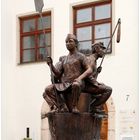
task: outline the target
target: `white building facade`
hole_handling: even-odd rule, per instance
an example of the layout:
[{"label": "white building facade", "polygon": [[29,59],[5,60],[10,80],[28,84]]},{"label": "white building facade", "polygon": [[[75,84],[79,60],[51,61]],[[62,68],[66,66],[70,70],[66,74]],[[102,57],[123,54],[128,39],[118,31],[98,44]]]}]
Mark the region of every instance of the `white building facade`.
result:
[{"label": "white building facade", "polygon": [[[49,68],[45,62],[21,63],[21,52],[20,47],[21,43],[20,36],[20,18],[36,14],[35,10],[34,1],[26,1],[28,0],[20,1],[16,0],[12,1],[8,0],[3,0],[2,3],[2,140],[22,140],[26,135],[26,128],[30,127],[30,137],[34,140],[41,140],[41,130],[42,126],[40,117],[42,105],[44,101],[42,95],[46,86],[50,84],[50,72]],[[127,0],[112,0],[112,30],[113,30],[119,18],[121,18],[121,40],[119,44],[117,44],[114,38],[112,44],[112,53],[108,54],[104,60],[102,73],[99,76],[99,81],[104,83],[112,87],[113,91],[110,99],[108,100],[107,105],[109,115],[108,122],[108,140],[122,140],[129,137],[133,140],[139,140],[138,133],[138,0],[132,1],[134,0],[125,1]],[[57,62],[60,56],[67,54],[67,51],[65,45],[65,38],[68,33],[74,33],[73,20],[74,20],[73,7],[85,4],[98,2],[102,2],[102,0],[65,0],[61,1],[49,0],[44,0],[44,5],[43,12],[51,12],[51,55],[55,63]],[[47,140],[49,140],[48,126],[44,126],[45,132],[47,129]],[[48,111],[48,107],[46,107],[46,111]]]}]

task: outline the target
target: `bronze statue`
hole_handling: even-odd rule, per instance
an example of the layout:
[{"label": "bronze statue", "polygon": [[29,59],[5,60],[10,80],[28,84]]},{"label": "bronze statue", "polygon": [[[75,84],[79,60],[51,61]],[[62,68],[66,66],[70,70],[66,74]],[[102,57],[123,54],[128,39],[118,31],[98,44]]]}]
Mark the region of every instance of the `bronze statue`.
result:
[{"label": "bronze statue", "polygon": [[[118,22],[113,33],[106,49],[101,42],[92,45],[92,54],[88,58],[83,54],[77,51],[78,41],[74,34],[68,34],[66,40],[66,46],[69,52],[68,56],[63,56],[59,58],[59,62],[54,66],[51,57],[48,57],[47,62],[51,70],[51,75],[53,74],[52,78],[53,84],[49,85],[45,90],[43,96],[50,108],[50,111],[54,111],[57,113],[47,113],[48,120],[51,137],[52,140],[94,140],[92,139],[100,140],[100,131],[102,119],[108,117],[104,113],[100,108],[107,100],[110,96],[112,92],[112,88],[98,82],[97,79],[98,74],[100,73],[102,68],[101,66],[108,48],[111,43],[114,34],[119,24],[120,27],[120,19]],[[101,63],[97,69],[96,63],[99,58],[103,58],[102,59]],[[89,106],[89,100],[91,96],[91,100],[92,99]],[[65,113],[67,111],[74,113],[69,113]],[[118,35],[118,43],[120,39]],[[79,115],[73,114],[75,113],[79,113]],[[120,34],[120,30],[118,34]]]},{"label": "bronze statue", "polygon": [[[46,100],[50,107],[51,112],[52,111],[59,106],[60,106],[60,111],[65,111],[67,110],[66,106],[61,97],[60,94],[66,93],[67,91],[71,91],[72,97],[72,112],[74,113],[78,113],[79,111],[77,108],[78,99],[81,91],[84,87],[84,79],[88,77],[88,76],[92,74],[92,70],[89,64],[85,55],[79,52],[78,53],[77,47],[78,45],[78,41],[75,35],[71,34],[68,34],[66,38],[66,45],[67,49],[69,52],[70,53],[66,56],[61,57],[58,66],[59,68],[56,69],[53,64],[53,62],[51,58],[49,57],[47,60],[47,62],[51,69],[55,77],[59,79],[60,77],[60,83],[56,83],[48,86],[45,90],[45,91],[43,95],[44,99]],[[56,94],[55,92],[56,90]]]},{"label": "bronze statue", "polygon": [[105,113],[101,110],[100,106],[104,104],[110,96],[112,92],[112,88],[108,86],[107,86],[102,83],[97,82],[96,78],[99,72],[100,74],[102,67],[98,67],[98,69],[96,65],[98,59],[103,57],[103,56],[105,52],[103,51],[107,48],[104,47],[102,42],[98,42],[100,43],[96,43],[92,45],[92,53],[88,58],[90,65],[91,66],[93,70],[93,74],[89,76],[89,77],[85,79],[85,87],[83,91],[91,94],[92,98],[93,98],[90,105],[90,112],[95,113]]}]

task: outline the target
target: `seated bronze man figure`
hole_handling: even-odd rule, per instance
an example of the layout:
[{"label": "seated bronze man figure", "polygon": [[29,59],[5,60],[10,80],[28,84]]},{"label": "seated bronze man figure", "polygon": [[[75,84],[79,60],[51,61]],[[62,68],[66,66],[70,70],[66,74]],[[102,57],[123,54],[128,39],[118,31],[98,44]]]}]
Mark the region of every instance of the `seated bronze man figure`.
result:
[{"label": "seated bronze man figure", "polygon": [[104,53],[105,47],[104,47],[102,42],[98,42],[100,43],[96,43],[92,45],[92,53],[88,58],[89,63],[91,67],[93,70],[93,74],[87,78],[85,80],[85,87],[83,91],[88,93],[91,94],[92,98],[93,98],[90,105],[90,112],[95,113],[105,113],[101,110],[100,106],[104,104],[110,96],[112,92],[112,88],[108,86],[105,85],[105,84],[97,82],[96,78],[98,73],[102,72],[101,71],[101,67],[98,67],[97,69],[97,61],[98,59],[103,57]]},{"label": "seated bronze man figure", "polygon": [[56,78],[60,78],[61,76],[61,82],[59,83],[52,84],[48,86],[43,94],[44,99],[46,100],[50,107],[50,111],[52,111],[56,108],[60,107],[60,110],[58,111],[62,111],[62,112],[67,110],[65,105],[63,101],[62,103],[61,100],[58,104],[58,100],[62,97],[60,97],[60,94],[66,93],[70,91],[71,91],[72,97],[72,110],[70,110],[74,113],[78,113],[79,111],[77,107],[79,96],[81,91],[84,87],[84,79],[88,77],[88,76],[92,74],[92,70],[89,64],[85,55],[79,52],[78,52],[77,48],[78,44],[78,41],[75,35],[71,34],[68,34],[66,38],[66,46],[69,53],[67,56],[61,57],[60,61],[59,62],[59,68],[56,69],[54,66],[51,58],[48,59],[47,62],[51,69],[53,73]]}]

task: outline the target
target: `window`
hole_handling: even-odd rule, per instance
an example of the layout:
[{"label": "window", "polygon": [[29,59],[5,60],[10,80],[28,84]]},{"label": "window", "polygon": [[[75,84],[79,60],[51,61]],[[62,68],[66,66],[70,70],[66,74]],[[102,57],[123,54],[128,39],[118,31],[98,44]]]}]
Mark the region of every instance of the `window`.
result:
[{"label": "window", "polygon": [[37,15],[30,15],[25,17],[21,17],[19,18],[20,22],[20,63],[36,62],[43,61],[45,60],[46,54],[47,53],[50,57],[51,53],[51,13],[49,12],[42,14],[43,18],[43,26],[45,30],[43,31],[42,26],[42,22],[40,17],[37,13]]},{"label": "window", "polygon": [[[74,33],[79,41],[79,51],[87,55],[91,53],[91,44],[98,42],[103,42],[106,48],[110,40],[112,29],[112,11],[111,1],[107,0],[109,1],[100,2],[96,2],[82,5],[76,6],[73,7],[74,19],[74,23],[73,21],[74,27]],[[112,49],[110,46],[109,49],[108,48],[107,53],[111,53]]]}]

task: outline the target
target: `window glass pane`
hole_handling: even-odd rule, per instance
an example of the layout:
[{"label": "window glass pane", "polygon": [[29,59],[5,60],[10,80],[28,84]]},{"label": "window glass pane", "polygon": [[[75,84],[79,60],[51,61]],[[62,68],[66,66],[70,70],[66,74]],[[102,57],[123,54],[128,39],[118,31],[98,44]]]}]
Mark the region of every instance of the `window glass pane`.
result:
[{"label": "window glass pane", "polygon": [[79,41],[86,40],[91,40],[92,28],[91,26],[87,26],[89,27],[78,28],[77,31],[77,38]]},{"label": "window glass pane", "polygon": [[[95,43],[99,42],[103,42],[104,43],[104,47],[108,48],[107,47],[110,40],[110,38],[106,38],[108,39],[101,39],[95,40]],[[110,49],[111,45],[110,45],[107,52],[110,52]]]},{"label": "window glass pane", "polygon": [[103,19],[108,18],[110,18],[111,17],[110,12],[110,6],[111,8],[110,4],[106,4],[108,5],[96,6],[95,9],[95,20]]},{"label": "window glass pane", "polygon": [[35,30],[35,19],[29,19],[31,20],[27,20],[23,22],[23,32],[30,32]]},{"label": "window glass pane", "polygon": [[[51,56],[51,50],[50,49],[52,48],[48,47],[47,47],[47,51],[46,49],[46,48],[39,48],[38,56],[38,60],[45,60],[46,56],[48,55]],[[46,55],[46,50],[47,52],[47,53]]]},{"label": "window glass pane", "polygon": [[83,42],[79,42],[78,50],[82,53],[86,54],[90,54],[91,52],[91,46],[92,42],[90,41],[87,41]]},{"label": "window glass pane", "polygon": [[110,23],[105,24],[95,25],[95,37],[96,39],[99,38],[109,37],[110,35]]},{"label": "window glass pane", "polygon": [[[51,34],[50,33],[46,33],[45,36],[45,44],[47,45],[51,45]],[[39,47],[44,47],[43,43],[44,41],[44,34],[40,34],[38,37]]]},{"label": "window glass pane", "polygon": [[35,50],[33,49],[31,50],[24,50],[23,53],[23,62],[26,62],[35,61]]},{"label": "window glass pane", "polygon": [[36,47],[35,46],[35,36],[26,36],[28,37],[23,37],[23,49],[32,48]]},{"label": "window glass pane", "polygon": [[[51,17],[50,16],[46,16],[44,17],[43,18],[43,25],[45,29],[48,28],[52,27],[51,26]],[[41,30],[42,28],[42,22],[40,17],[38,20],[38,29]]]},{"label": "window glass pane", "polygon": [[80,23],[90,21],[92,20],[92,13],[91,15],[92,11],[92,8],[85,8],[87,9],[77,10],[77,16],[76,20],[77,18],[77,23]]}]

